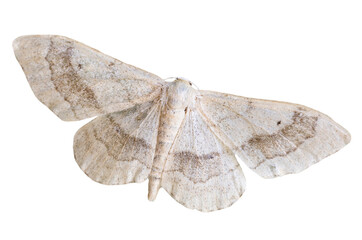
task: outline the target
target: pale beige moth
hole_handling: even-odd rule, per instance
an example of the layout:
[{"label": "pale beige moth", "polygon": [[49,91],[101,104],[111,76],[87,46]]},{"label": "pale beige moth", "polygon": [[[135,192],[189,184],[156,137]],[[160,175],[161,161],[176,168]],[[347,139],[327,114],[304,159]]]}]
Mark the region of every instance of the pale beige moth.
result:
[{"label": "pale beige moth", "polygon": [[350,142],[350,133],[323,113],[304,106],[290,103],[256,99],[209,91],[196,90],[188,80],[177,78],[171,82],[167,82],[155,75],[117,60],[83,44],[65,37],[49,35],[20,36],[13,43],[15,54],[36,97],[60,118],[66,121],[72,121],[99,116],[78,130],[74,138],[74,156],[79,166],[90,178],[99,183],[112,185],[148,181],[148,199],[154,200],[160,188],[164,188],[173,198],[186,207],[203,211],[211,211],[228,207],[240,198],[245,189],[245,178],[236,158],[235,154],[249,167],[264,178],[271,178],[301,171],[334,153]]}]

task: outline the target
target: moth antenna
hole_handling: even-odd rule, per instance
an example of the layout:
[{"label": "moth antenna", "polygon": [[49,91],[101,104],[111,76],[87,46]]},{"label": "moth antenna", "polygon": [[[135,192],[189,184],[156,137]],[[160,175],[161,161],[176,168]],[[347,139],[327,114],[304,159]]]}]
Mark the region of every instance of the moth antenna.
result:
[{"label": "moth antenna", "polygon": [[195,86],[195,87],[199,92],[200,89],[196,84],[191,81],[188,81],[193,85],[191,86]]},{"label": "moth antenna", "polygon": [[178,78],[176,77],[169,77],[163,80],[169,82],[171,82],[169,81],[175,80]]}]

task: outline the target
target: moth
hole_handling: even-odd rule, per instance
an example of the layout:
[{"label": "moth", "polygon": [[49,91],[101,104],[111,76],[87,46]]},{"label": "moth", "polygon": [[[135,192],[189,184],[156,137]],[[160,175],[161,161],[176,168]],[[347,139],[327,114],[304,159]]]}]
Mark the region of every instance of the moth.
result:
[{"label": "moth", "polygon": [[190,81],[178,77],[171,82],[167,82],[155,75],[117,60],[74,40],[62,36],[46,35],[21,36],[13,42],[14,52],[36,97],[61,119],[67,121],[72,121],[99,116],[78,130],[74,138],[74,156],[81,169],[93,180],[100,183],[112,185],[148,181],[148,200],[154,200],[160,188],[164,188],[176,201],[188,208],[204,211],[212,211],[228,207],[240,198],[245,189],[245,178],[236,158],[235,154],[250,168],[264,178],[272,178],[302,171],[337,151],[350,142],[350,135],[347,130],[322,113],[304,106],[290,103],[249,98],[216,92],[195,89]]}]

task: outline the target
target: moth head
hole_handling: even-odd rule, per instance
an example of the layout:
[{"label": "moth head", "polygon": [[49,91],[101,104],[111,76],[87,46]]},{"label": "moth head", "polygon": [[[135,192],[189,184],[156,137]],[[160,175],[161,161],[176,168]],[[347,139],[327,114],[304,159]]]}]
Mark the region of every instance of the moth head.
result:
[{"label": "moth head", "polygon": [[178,77],[173,81],[180,86],[188,87],[192,87],[192,82],[184,78]]},{"label": "moth head", "polygon": [[185,79],[181,78],[176,78],[174,81],[169,83],[168,94],[168,104],[173,107],[176,108],[183,108],[189,106],[193,101],[195,99],[196,91],[192,86],[191,82]]}]

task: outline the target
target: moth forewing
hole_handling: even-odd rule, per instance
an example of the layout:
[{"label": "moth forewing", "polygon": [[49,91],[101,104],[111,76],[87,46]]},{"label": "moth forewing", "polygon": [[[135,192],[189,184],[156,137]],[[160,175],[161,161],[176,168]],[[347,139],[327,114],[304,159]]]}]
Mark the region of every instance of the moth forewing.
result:
[{"label": "moth forewing", "polygon": [[163,80],[157,76],[117,60],[74,40],[62,36],[44,35],[32,35],[16,38],[13,43],[14,51],[17,59],[21,65],[31,87],[38,99],[63,120],[78,120],[90,117],[123,110],[132,107],[137,104],[149,101],[157,97],[163,84]]},{"label": "moth forewing", "polygon": [[318,162],[324,158],[337,151],[350,142],[350,134],[345,129],[335,122],[329,117],[315,110],[301,105],[282,102],[254,99],[214,92],[206,91],[202,91],[201,105],[206,116],[232,143],[234,148],[234,152],[252,169],[260,175],[266,178],[281,176],[286,174],[299,172]]}]

